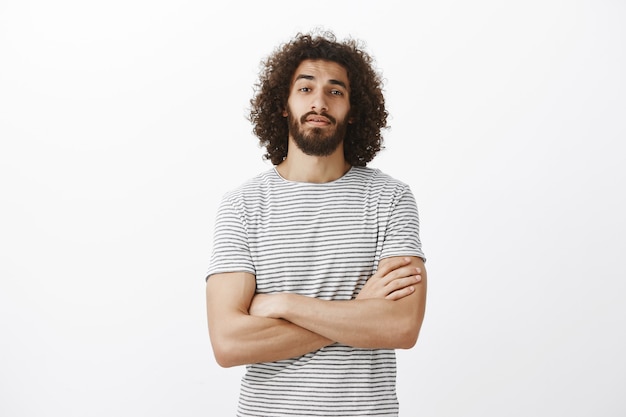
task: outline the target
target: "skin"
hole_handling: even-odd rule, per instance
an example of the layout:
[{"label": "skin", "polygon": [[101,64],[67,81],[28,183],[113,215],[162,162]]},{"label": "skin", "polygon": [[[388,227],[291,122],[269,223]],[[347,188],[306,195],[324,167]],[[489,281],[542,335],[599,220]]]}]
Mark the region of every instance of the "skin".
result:
[{"label": "skin", "polygon": [[[370,277],[354,301],[328,301],[289,293],[267,294],[255,294],[256,285],[254,275],[242,272],[225,273],[212,275],[207,282],[207,314],[211,343],[218,364],[225,367],[287,359],[311,352],[336,342],[362,348],[410,348],[416,343],[424,316],[426,297],[426,271],[422,259],[417,257],[393,257],[380,260],[377,272]],[[295,71],[284,117],[292,116],[302,136],[322,140],[335,134],[339,122],[351,123],[349,98],[350,86],[345,68],[334,62],[305,59]],[[337,180],[351,168],[343,156],[343,144],[339,143],[334,151],[324,156],[303,153],[290,133],[287,158],[276,167],[280,175],[291,181],[322,183]]]},{"label": "skin", "polygon": [[[330,114],[335,120],[346,120],[350,123],[349,81],[345,68],[334,62],[315,60],[304,60],[295,71],[287,104],[287,108],[283,112],[283,117],[287,117],[290,111],[298,118],[313,111],[319,115],[326,113]],[[278,172],[285,178],[292,181],[301,182],[323,183],[333,181],[341,177],[350,169],[350,165],[344,160],[343,143],[339,144],[333,153],[327,156],[316,156],[308,155],[301,151],[290,133],[287,157],[277,168]],[[299,126],[306,133],[316,128],[321,129],[330,135],[337,129],[336,124],[321,116],[311,118]]]}]

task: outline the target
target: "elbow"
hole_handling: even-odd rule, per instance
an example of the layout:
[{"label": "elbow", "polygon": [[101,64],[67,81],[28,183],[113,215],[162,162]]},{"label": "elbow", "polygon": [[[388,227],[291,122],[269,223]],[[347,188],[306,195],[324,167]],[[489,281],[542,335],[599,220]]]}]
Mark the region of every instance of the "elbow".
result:
[{"label": "elbow", "polygon": [[218,365],[223,368],[228,368],[241,365],[244,363],[239,355],[239,351],[236,346],[231,343],[226,342],[222,340],[212,340],[212,348],[214,357]]},{"label": "elbow", "polygon": [[419,334],[419,329],[417,330],[413,330],[409,331],[402,335],[398,342],[398,349],[410,349],[414,347],[417,342]]},{"label": "elbow", "polygon": [[397,316],[395,322],[399,324],[396,330],[396,336],[395,340],[397,349],[411,349],[416,345],[420,332],[424,318],[424,309],[422,304],[422,307],[407,314],[406,311],[398,317]]},{"label": "elbow", "polygon": [[218,349],[213,349],[215,359],[218,365],[223,368],[228,368],[238,366],[243,364],[236,355],[231,352],[226,351],[228,350]]},{"label": "elbow", "polygon": [[219,350],[214,349],[214,356],[217,363],[220,367],[225,368],[229,368],[237,365],[234,360],[234,358],[230,355],[226,353]]},{"label": "elbow", "polygon": [[417,322],[413,320],[408,320],[404,325],[397,329],[394,342],[396,348],[401,349],[410,349],[414,347],[417,342],[419,335],[421,326],[421,322]]},{"label": "elbow", "polygon": [[400,332],[400,334],[396,335],[394,344],[395,348],[402,349],[410,349],[416,345],[419,333],[419,330],[415,331],[411,329],[404,332]]},{"label": "elbow", "polygon": [[234,367],[239,365],[239,364],[229,358],[222,357],[218,357],[216,354],[215,358],[218,365],[223,368],[229,368]]}]

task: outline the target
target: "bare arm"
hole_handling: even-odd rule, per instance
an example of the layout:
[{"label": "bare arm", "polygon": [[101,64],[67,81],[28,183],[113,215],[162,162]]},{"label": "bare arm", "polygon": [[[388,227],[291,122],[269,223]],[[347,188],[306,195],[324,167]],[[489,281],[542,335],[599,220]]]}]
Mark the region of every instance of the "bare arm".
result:
[{"label": "bare arm", "polygon": [[[275,300],[274,295],[255,295],[255,277],[250,273],[237,272],[212,275],[207,282],[207,315],[211,342],[217,362],[225,367],[261,362],[281,360],[303,355],[333,343],[334,340],[320,335],[283,319],[250,314],[252,300]],[[359,298],[384,299],[389,302],[400,299],[414,292],[413,288],[418,279],[413,266],[409,264],[409,258],[400,258],[381,263],[376,274],[370,278],[359,294]],[[333,303],[345,303],[340,300]]]},{"label": "bare arm", "polygon": [[[327,338],[350,346],[368,348],[410,348],[416,343],[424,317],[426,297],[426,272],[422,258],[410,257],[410,263],[415,275],[419,271],[422,279],[402,289],[409,294],[397,300],[386,298],[360,298],[349,301],[327,301],[293,294],[283,293],[271,295],[256,295],[249,310],[251,314],[267,317],[281,318]],[[397,257],[381,260],[379,269],[384,269],[388,265],[398,261]]]},{"label": "bare arm", "polygon": [[273,361],[299,356],[321,348],[334,342],[322,336],[281,319],[258,317],[249,315],[248,310],[255,291],[255,278],[252,274],[241,272],[216,274],[208,278],[206,290],[209,333],[215,357],[220,366],[227,367],[260,362]]}]

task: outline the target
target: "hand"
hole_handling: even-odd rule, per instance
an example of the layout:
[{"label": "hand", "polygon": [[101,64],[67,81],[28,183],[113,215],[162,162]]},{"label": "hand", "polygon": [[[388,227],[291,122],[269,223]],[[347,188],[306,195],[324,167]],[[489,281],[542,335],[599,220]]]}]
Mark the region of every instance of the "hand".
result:
[{"label": "hand", "polygon": [[410,258],[395,258],[382,264],[374,275],[370,277],[355,299],[381,298],[392,300],[397,300],[405,297],[411,294],[415,291],[414,285],[421,282],[421,269],[410,265]]}]

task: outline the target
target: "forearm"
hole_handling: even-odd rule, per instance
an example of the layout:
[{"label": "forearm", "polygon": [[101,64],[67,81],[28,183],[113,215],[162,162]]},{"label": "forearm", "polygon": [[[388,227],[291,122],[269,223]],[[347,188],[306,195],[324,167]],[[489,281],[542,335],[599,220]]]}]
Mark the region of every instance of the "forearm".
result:
[{"label": "forearm", "polygon": [[215,326],[211,333],[211,339],[215,357],[221,366],[228,367],[261,362],[268,362],[287,359],[300,356],[319,349],[332,343],[329,339],[287,321],[279,319],[256,317],[245,314],[241,314],[226,321],[223,326]]},{"label": "forearm", "polygon": [[217,361],[221,366],[228,367],[246,364],[282,360],[303,355],[321,348],[333,342],[324,337],[281,319],[250,316],[249,305],[255,291],[255,278],[249,273],[229,273],[227,274],[217,274],[209,278],[207,285],[207,315],[209,331],[213,352]]},{"label": "forearm", "polygon": [[422,259],[415,257],[396,257],[384,259],[380,262],[378,270],[367,282],[355,300],[343,301],[331,301],[287,293],[268,295],[259,294],[255,296],[250,306],[250,312],[253,316],[283,319],[324,337],[353,347],[374,348],[411,348],[416,342],[424,316],[426,297],[426,273]]},{"label": "forearm", "polygon": [[422,299],[418,300],[414,297],[423,297],[419,288],[415,294],[396,301],[381,299],[373,299],[342,301],[328,301],[291,294],[281,294],[281,303],[277,303],[278,309],[277,315],[294,324],[332,340],[355,347],[370,348],[410,348],[415,344],[422,323],[424,312],[424,303]]}]

